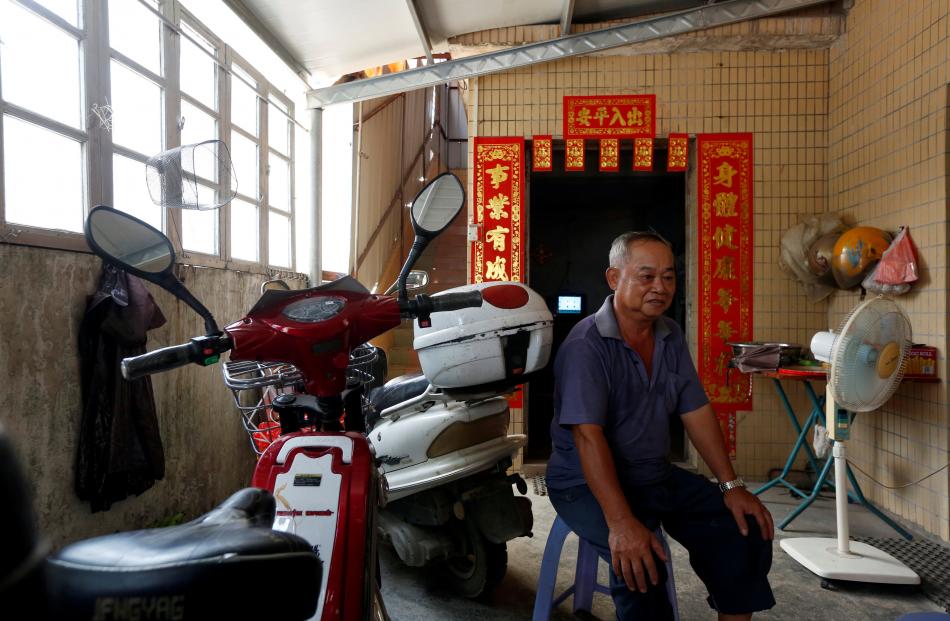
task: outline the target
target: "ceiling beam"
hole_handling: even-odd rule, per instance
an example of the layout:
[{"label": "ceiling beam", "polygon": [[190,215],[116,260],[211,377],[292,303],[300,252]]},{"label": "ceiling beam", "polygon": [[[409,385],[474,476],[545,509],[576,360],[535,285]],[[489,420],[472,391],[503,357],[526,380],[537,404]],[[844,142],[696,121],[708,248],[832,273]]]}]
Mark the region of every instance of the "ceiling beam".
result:
[{"label": "ceiling beam", "polygon": [[426,57],[428,65],[434,65],[431,41],[425,28],[420,19],[414,0],[405,0],[410,13]]},{"label": "ceiling beam", "polygon": [[449,82],[604,50],[773,15],[825,3],[830,0],[729,0],[698,8],[586,33],[582,33],[481,55],[473,56],[377,77],[360,80],[309,91],[307,95],[309,108],[364,100]]},{"label": "ceiling beam", "polygon": [[560,29],[561,37],[567,36],[570,32],[571,25],[573,20],[574,4],[574,0],[564,0],[561,22],[560,23]]}]

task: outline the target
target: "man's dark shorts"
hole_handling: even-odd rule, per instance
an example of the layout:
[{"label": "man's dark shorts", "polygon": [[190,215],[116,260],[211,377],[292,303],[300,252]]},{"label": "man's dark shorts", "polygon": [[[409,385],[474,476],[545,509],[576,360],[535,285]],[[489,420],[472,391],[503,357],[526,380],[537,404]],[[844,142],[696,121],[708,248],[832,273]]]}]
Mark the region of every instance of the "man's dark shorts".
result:
[{"label": "man's dark shorts", "polygon": [[[661,524],[666,533],[688,549],[691,565],[709,592],[708,601],[711,607],[724,614],[743,614],[771,608],[776,603],[767,579],[772,559],[772,542],[763,540],[756,521],[749,516],[749,535],[742,536],[731,513],[725,506],[718,487],[703,477],[673,466],[668,479],[657,484],[625,488],[625,495],[636,517],[651,531]],[[550,499],[556,511],[577,535],[592,543],[609,565],[608,529],[601,508],[586,484],[564,489],[549,489]],[[666,574],[663,563],[655,558],[661,577],[660,583],[645,594],[631,590],[610,571],[610,584],[618,619],[659,620],[672,619],[664,585]]]}]

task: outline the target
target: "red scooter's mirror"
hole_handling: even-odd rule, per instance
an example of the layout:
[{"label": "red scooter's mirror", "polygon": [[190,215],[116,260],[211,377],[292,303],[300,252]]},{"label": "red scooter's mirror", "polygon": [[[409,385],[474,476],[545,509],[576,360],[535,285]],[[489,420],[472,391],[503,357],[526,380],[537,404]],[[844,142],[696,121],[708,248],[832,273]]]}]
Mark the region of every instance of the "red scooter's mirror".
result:
[{"label": "red scooter's mirror", "polygon": [[121,268],[146,277],[158,275],[168,271],[174,263],[175,254],[171,244],[167,237],[152,226],[121,211],[100,205],[91,211],[86,223],[86,238],[89,244],[98,255]]},{"label": "red scooter's mirror", "polygon": [[204,320],[208,336],[217,333],[218,327],[210,311],[193,296],[175,276],[172,270],[175,262],[175,253],[171,242],[162,232],[145,222],[126,213],[107,206],[101,205],[94,208],[87,217],[84,230],[87,242],[91,250],[107,262],[164,288],[193,308]]}]

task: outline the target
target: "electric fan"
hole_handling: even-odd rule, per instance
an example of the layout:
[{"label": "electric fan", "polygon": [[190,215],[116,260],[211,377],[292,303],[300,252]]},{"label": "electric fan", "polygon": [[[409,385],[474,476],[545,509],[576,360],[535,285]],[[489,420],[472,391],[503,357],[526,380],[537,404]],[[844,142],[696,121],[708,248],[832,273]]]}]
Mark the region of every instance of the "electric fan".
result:
[{"label": "electric fan", "polygon": [[833,445],[837,523],[837,538],[790,538],[781,540],[781,546],[791,557],[822,578],[877,583],[902,584],[917,584],[921,581],[916,574],[892,556],[865,543],[849,541],[846,441],[849,437],[852,412],[865,412],[877,409],[889,399],[901,382],[907,350],[911,342],[911,327],[908,319],[894,301],[879,296],[859,304],[846,319],[838,333],[820,331],[812,338],[811,349],[816,358],[831,364],[826,390],[826,404],[827,426]]}]

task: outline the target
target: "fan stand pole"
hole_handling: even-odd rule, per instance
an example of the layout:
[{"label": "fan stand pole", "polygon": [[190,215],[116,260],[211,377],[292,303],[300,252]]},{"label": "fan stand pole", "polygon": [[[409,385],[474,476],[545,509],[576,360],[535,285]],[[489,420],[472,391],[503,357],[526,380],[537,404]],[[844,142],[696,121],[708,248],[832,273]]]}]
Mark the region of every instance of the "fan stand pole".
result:
[{"label": "fan stand pole", "polygon": [[845,445],[842,441],[835,441],[832,449],[835,465],[835,489],[837,533],[837,548],[840,555],[850,556],[850,535],[849,526],[847,480],[847,461]]}]

